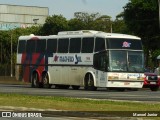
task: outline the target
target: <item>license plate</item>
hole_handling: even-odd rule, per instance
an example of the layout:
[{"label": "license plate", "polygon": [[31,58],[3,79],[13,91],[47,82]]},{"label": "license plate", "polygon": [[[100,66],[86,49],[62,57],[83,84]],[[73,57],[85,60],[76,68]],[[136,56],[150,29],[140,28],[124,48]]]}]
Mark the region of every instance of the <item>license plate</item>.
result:
[{"label": "license plate", "polygon": [[156,84],[156,82],[150,82],[150,84]]}]

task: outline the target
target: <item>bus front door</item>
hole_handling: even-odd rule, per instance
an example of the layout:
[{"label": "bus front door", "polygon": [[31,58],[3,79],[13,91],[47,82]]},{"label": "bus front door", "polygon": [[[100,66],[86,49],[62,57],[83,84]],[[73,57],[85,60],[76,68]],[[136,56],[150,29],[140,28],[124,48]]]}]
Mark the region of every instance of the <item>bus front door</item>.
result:
[{"label": "bus front door", "polygon": [[100,70],[96,70],[96,80],[97,86],[102,87],[106,87],[107,85],[106,72]]}]

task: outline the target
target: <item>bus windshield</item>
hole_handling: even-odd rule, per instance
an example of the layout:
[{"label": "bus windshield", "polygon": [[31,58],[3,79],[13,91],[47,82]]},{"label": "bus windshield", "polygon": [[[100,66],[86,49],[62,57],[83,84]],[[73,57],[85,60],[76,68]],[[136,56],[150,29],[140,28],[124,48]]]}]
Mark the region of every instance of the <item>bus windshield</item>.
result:
[{"label": "bus windshield", "polygon": [[117,71],[128,72],[144,72],[144,64],[143,66],[144,61],[143,56],[143,52],[139,51],[132,51],[116,50],[110,50],[109,53],[109,64],[108,68],[110,68],[107,70],[111,71],[115,71],[119,72]]}]

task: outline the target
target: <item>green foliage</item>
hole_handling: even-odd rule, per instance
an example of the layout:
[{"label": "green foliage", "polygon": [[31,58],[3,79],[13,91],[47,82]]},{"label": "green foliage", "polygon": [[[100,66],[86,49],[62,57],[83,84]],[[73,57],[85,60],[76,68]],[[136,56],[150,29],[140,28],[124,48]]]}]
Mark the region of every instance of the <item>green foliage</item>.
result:
[{"label": "green foliage", "polygon": [[127,27],[137,35],[142,36],[140,37],[152,36],[156,34],[158,34],[159,30],[158,25],[158,1],[156,0],[131,0],[124,8],[124,19],[127,25]]},{"label": "green foliage", "polygon": [[69,21],[69,30],[82,30],[86,29],[91,30],[95,30],[109,32],[111,31],[111,26],[112,24],[111,17],[107,15],[101,15],[98,13],[91,13],[91,14],[84,12],[77,12],[74,14],[75,18],[70,20]]},{"label": "green foliage", "polygon": [[91,14],[84,12],[75,12],[74,14],[75,18],[76,18],[81,21],[82,21],[87,24],[90,23],[100,17],[100,14],[98,13],[91,13]]},{"label": "green foliage", "polygon": [[82,21],[76,18],[72,18],[74,19],[70,19],[68,22],[69,30],[73,31],[77,30],[81,30],[85,29],[85,23]]},{"label": "green foliage", "polygon": [[94,20],[95,21],[98,17],[99,19],[100,14],[98,13],[91,13],[91,14],[84,12],[77,12],[73,14],[75,15],[74,16],[75,18],[70,20],[69,23],[69,27],[70,29],[68,30],[85,30],[83,29],[95,30]]},{"label": "green foliage", "polygon": [[125,23],[124,18],[124,12],[121,12],[121,13],[117,15],[115,21],[113,23],[113,29],[114,33],[119,33],[128,34],[132,34],[128,29]]},{"label": "green foliage", "polygon": [[[11,58],[12,57],[13,64],[13,68],[14,70],[14,66],[16,62],[16,57],[17,47],[17,43],[19,36],[24,35],[34,34],[39,35],[40,33],[41,26],[32,26],[34,27],[27,28],[23,29],[25,28],[19,28],[7,31],[0,31],[0,68],[3,68],[1,72],[2,73],[4,74],[2,75],[10,75],[10,73],[8,72],[10,68]],[[12,48],[13,52],[11,57],[11,39],[12,41]]]},{"label": "green foliage", "polygon": [[154,50],[159,49],[159,41],[160,37],[159,28],[159,19],[158,0],[130,0],[130,1],[124,8],[124,19],[128,29],[134,34],[141,37],[142,39],[143,44],[146,52],[145,51],[146,57],[146,65],[148,65],[148,62],[150,58],[153,59],[151,55],[149,54],[149,50],[152,54]]},{"label": "green foliage", "polygon": [[[11,94],[0,94],[1,98],[0,105],[5,106],[23,107],[32,108],[51,109],[61,110],[76,111],[117,111],[158,111],[160,110],[160,105],[157,103],[152,103],[132,102],[118,101],[100,100],[95,100],[83,99],[64,97],[45,96],[35,96],[29,95]],[[12,98],[12,102],[11,100]]]},{"label": "green foliage", "polygon": [[56,34],[60,31],[68,30],[68,23],[66,19],[67,18],[65,18],[61,15],[55,15],[51,16],[47,17],[47,18],[44,25],[43,24],[42,30],[42,34],[45,35],[51,35]]}]

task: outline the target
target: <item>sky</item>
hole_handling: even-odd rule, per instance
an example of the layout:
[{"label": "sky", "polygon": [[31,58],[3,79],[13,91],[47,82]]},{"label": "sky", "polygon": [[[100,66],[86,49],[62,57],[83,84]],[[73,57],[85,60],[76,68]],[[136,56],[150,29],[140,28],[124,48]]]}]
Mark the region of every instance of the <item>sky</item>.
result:
[{"label": "sky", "polygon": [[49,15],[62,15],[69,20],[69,19],[74,18],[74,13],[77,12],[86,12],[91,14],[92,13],[100,13],[100,15],[107,15],[112,17],[112,21],[113,20],[116,18],[116,14],[117,15],[123,11],[123,7],[130,1],[128,0],[0,0],[0,4],[11,4],[16,5],[33,6],[48,7],[49,9]]}]

